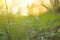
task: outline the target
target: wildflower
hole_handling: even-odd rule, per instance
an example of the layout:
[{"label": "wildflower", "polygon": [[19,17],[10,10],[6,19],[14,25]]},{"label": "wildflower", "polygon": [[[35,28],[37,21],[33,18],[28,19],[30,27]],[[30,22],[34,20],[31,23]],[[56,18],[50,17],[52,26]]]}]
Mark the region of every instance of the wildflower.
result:
[{"label": "wildflower", "polygon": [[38,17],[36,17],[36,20],[40,20],[40,18]]}]

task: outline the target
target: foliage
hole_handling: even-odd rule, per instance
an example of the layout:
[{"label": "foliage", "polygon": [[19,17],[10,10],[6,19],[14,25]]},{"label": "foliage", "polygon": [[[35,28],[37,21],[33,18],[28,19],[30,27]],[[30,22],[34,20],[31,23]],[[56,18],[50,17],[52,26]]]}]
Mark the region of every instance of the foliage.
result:
[{"label": "foliage", "polygon": [[[60,6],[55,8],[57,8],[57,10],[54,10],[54,9],[49,11],[44,14],[39,16],[35,16],[31,15],[27,17],[25,16],[13,15],[12,13],[4,12],[0,11],[2,12],[0,15],[0,40],[59,40],[60,38],[60,17],[59,19],[60,15],[59,13],[60,13],[60,12],[58,12],[56,11],[58,10]],[[6,3],[6,5],[7,5],[7,4]],[[55,6],[54,5],[54,7],[55,7]],[[7,8],[6,9],[7,11]]]},{"label": "foliage", "polygon": [[[58,37],[58,40],[59,40],[59,33],[60,33],[60,31],[59,30],[57,30],[57,32],[55,33],[56,30],[55,28],[57,28],[58,29],[58,26],[60,27],[60,18],[59,18],[60,16],[59,15],[57,15],[57,13],[55,13],[54,11],[50,11],[46,13],[44,15],[40,15],[40,16],[28,16],[28,17],[24,17],[24,16],[16,16],[17,15],[9,14],[8,18],[7,15],[2,13],[2,14],[0,14],[0,18],[1,20],[0,20],[0,28],[3,31],[3,33],[0,33],[0,36],[4,36],[5,35],[5,39],[1,39],[1,40],[40,40],[41,39],[41,40],[44,39],[45,40],[45,36],[47,36],[46,40],[49,40],[50,37],[51,37],[51,40],[52,40],[52,39],[55,40],[55,39],[53,39],[54,37],[53,35],[56,34],[56,40],[57,40]],[[52,33],[52,35],[53,37],[52,38],[50,34]],[[53,30],[54,34],[52,33]],[[4,35],[3,33],[5,33]],[[44,36],[44,35],[46,35]],[[51,29],[50,29],[51,28]],[[59,31],[59,32],[58,31]]]}]

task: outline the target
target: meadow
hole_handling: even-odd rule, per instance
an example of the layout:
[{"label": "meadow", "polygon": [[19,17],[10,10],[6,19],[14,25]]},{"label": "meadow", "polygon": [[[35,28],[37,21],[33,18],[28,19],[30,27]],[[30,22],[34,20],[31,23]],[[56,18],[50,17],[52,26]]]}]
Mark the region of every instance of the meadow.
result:
[{"label": "meadow", "polygon": [[27,17],[28,16],[21,16],[17,15],[19,16],[16,15],[11,14],[13,13],[7,14],[1,13],[0,16],[0,40],[60,40],[60,18],[59,14],[58,14],[54,11],[49,11],[44,14],[39,16],[35,16],[31,15]]},{"label": "meadow", "polygon": [[[12,0],[0,0],[0,40],[60,40],[60,1],[58,0],[52,0],[54,1],[51,0],[47,1],[49,0],[45,0],[41,1],[43,0],[37,0],[39,1],[36,0],[36,1],[31,2],[33,0],[28,1],[28,0],[23,1],[23,2],[19,0],[18,1],[14,0],[16,1]],[[22,15],[23,12],[25,14],[28,8],[29,13],[28,11],[29,15],[30,16],[24,16],[20,15],[20,11]],[[47,9],[47,11],[45,12],[42,11],[44,10]],[[15,12],[16,12],[16,14],[12,13]],[[47,2],[48,5],[46,5]],[[40,15],[37,14],[41,14],[42,15]],[[39,16],[35,16],[37,15],[38,15]],[[34,13],[35,15],[33,15]],[[36,4],[36,2],[37,1],[37,2]],[[51,4],[48,4],[49,3]]]}]

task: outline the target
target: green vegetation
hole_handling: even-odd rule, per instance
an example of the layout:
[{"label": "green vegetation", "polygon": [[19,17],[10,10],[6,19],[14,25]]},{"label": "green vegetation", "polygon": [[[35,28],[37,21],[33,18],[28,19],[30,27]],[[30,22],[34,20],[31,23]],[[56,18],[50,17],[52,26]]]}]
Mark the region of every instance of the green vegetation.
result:
[{"label": "green vegetation", "polygon": [[[18,13],[15,15],[14,16],[11,11],[11,13],[8,13],[8,11],[6,12],[7,11],[2,12],[4,11],[1,11],[0,16],[0,40],[60,40],[60,11],[57,10],[60,10],[60,5],[56,5],[58,4],[56,1],[56,0],[55,1],[56,6],[55,4],[54,7],[51,11],[48,7],[49,10],[44,14],[39,16],[33,16],[31,15],[27,17],[28,16],[22,16],[18,15]],[[6,10],[8,9],[6,6]],[[44,6],[46,7],[45,4]],[[6,5],[7,5],[7,4],[6,3]]]},{"label": "green vegetation", "polygon": [[[60,17],[56,12],[52,11],[50,13],[50,11],[42,15],[38,16],[27,16],[29,17],[22,16],[18,16],[10,14],[8,14],[10,16],[6,16],[8,15],[3,13],[0,14],[0,40],[59,40],[60,38],[59,39],[60,35],[59,32],[60,34],[60,18],[58,17]],[[56,38],[55,39],[55,37],[56,37]]]}]

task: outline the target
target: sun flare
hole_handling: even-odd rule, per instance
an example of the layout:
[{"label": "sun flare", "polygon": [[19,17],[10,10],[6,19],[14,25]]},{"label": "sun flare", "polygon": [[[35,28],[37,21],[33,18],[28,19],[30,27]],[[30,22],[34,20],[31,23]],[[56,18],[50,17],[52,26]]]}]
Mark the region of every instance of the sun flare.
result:
[{"label": "sun flare", "polygon": [[[39,0],[6,0],[8,7],[12,7],[12,11],[14,15],[15,14],[19,11],[19,7],[21,10],[21,12],[20,12],[22,16],[28,16],[29,14],[28,15],[29,11],[27,7],[27,5],[31,6],[34,2],[34,4],[39,4],[40,6],[39,2],[40,4]],[[33,12],[37,14],[38,13],[40,9],[36,7],[34,7],[33,10]],[[44,3],[47,4],[46,2],[50,3],[48,2],[50,1],[46,0],[46,1],[44,0]],[[44,10],[46,10],[42,8],[42,7],[40,8]],[[42,1],[43,0],[41,0],[41,1]]]}]

